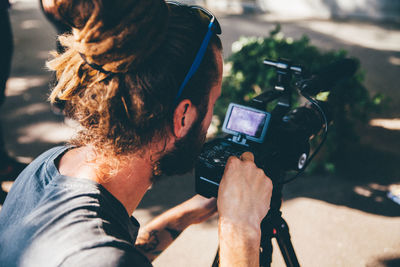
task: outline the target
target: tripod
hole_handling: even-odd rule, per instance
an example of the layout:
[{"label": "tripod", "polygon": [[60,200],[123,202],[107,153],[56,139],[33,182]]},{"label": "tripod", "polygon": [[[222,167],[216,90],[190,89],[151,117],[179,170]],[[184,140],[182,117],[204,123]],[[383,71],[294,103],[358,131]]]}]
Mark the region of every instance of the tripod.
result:
[{"label": "tripod", "polygon": [[[268,142],[251,147],[256,156],[255,161],[256,165],[265,171],[272,180],[274,185],[272,195],[270,209],[267,215],[263,220],[261,224],[260,259],[260,266],[265,267],[270,266],[272,261],[272,238],[276,238],[278,244],[286,265],[290,267],[300,266],[292,244],[288,225],[282,217],[281,207],[283,185],[297,178],[304,170],[319,150],[326,139],[329,121],[324,111],[330,108],[325,104],[310,97],[309,93],[316,94],[324,89],[327,84],[321,82],[323,78],[298,79],[301,75],[303,69],[284,60],[278,62],[266,60],[263,63],[276,68],[277,78],[274,89],[265,92],[252,99],[252,107],[263,111],[271,101],[278,101],[271,113],[271,118],[267,135]],[[311,103],[310,107],[304,106],[291,110],[293,89],[291,80],[294,74],[298,81],[295,85],[301,95]],[[344,60],[331,66],[325,73],[337,73],[346,75],[355,69],[354,61]],[[319,144],[310,156],[310,140],[323,129],[323,133]],[[287,170],[297,171],[297,173],[288,179],[284,179]],[[219,266],[219,252],[217,255],[212,266]],[[345,69],[343,73],[340,69]]]},{"label": "tripod", "polygon": [[[280,210],[282,202],[282,196],[283,184],[279,182],[283,181],[284,175],[281,171],[276,169],[274,170],[270,170],[269,176],[274,182],[273,194],[272,195],[270,209],[267,215],[263,220],[261,224],[260,260],[260,266],[265,267],[270,266],[272,261],[272,238],[276,238],[279,247],[287,267],[295,267],[300,266],[291,241],[288,225],[282,216],[282,212]],[[277,69],[278,78],[275,90],[267,92],[252,100],[253,102],[261,107],[264,104],[269,102],[273,99],[277,99],[279,100],[277,105],[273,111],[273,118],[281,118],[286,114],[291,104],[291,94],[293,89],[290,85],[290,81],[293,73],[301,74],[302,70],[301,67],[293,66],[287,62],[274,62],[266,60],[263,63],[268,65],[273,66]]]},{"label": "tripod", "polygon": [[273,193],[271,200],[271,206],[269,211],[267,215],[262,222],[261,227],[260,261],[260,266],[265,267],[270,265],[272,261],[272,238],[276,238],[278,244],[283,257],[287,267],[293,267],[300,266],[293,247],[290,236],[288,224],[286,222],[282,217],[282,212],[280,211],[282,195],[282,185],[278,185],[274,186]]}]

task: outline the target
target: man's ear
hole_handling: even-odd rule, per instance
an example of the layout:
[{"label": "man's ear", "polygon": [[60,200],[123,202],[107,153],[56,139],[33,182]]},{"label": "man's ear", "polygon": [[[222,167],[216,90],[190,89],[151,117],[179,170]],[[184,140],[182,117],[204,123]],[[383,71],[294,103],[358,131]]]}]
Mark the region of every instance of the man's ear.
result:
[{"label": "man's ear", "polygon": [[197,110],[190,100],[186,99],[184,99],[179,103],[174,112],[173,124],[174,128],[174,133],[175,137],[180,138],[184,137],[187,133],[197,118]]}]

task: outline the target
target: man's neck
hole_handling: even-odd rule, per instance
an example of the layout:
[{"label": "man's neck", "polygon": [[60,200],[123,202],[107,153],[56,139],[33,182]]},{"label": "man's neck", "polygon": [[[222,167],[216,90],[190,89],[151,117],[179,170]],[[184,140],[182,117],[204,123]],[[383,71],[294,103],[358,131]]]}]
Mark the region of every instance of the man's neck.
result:
[{"label": "man's neck", "polygon": [[129,162],[124,163],[122,167],[117,172],[111,176],[105,176],[100,174],[102,169],[103,164],[97,161],[93,156],[95,153],[92,147],[79,147],[71,150],[64,154],[60,160],[58,169],[61,174],[67,176],[92,180],[100,184],[105,188],[116,198],[123,204],[129,215],[131,215],[138,205],[151,184],[151,180],[153,173],[153,167],[150,160],[150,156],[145,153],[141,156],[133,155],[129,158]]}]

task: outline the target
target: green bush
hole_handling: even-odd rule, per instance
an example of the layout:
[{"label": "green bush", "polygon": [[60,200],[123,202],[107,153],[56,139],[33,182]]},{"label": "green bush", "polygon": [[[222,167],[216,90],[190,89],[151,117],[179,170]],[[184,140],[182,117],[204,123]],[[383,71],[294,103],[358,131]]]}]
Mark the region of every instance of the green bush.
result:
[{"label": "green bush", "polygon": [[[310,73],[314,73],[332,63],[347,56],[345,50],[333,51],[322,51],[311,45],[309,39],[305,36],[298,40],[283,37],[279,24],[267,38],[242,38],[232,46],[233,54],[227,59],[226,64],[228,71],[224,78],[222,88],[222,95],[215,108],[215,113],[219,121],[223,121],[227,107],[230,102],[244,104],[263,91],[273,87],[276,74],[274,69],[263,64],[264,59],[278,60],[280,58],[285,58],[296,64],[301,65]],[[350,78],[342,81],[332,88],[329,94],[322,94],[318,97],[328,97],[330,103],[333,107],[334,124],[330,128],[330,133],[321,154],[315,162],[309,169],[334,171],[338,170],[341,161],[349,148],[357,144],[359,139],[354,127],[364,124],[368,121],[368,116],[379,104],[381,96],[370,97],[367,90],[362,83],[364,76],[363,72],[358,68],[357,72]],[[297,104],[300,98],[296,96]]]}]

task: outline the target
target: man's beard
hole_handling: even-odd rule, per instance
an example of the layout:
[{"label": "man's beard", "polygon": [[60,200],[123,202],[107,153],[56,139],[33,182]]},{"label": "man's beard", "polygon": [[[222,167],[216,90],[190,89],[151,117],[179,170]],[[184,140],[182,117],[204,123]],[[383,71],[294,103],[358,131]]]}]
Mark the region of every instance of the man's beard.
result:
[{"label": "man's beard", "polygon": [[174,148],[170,151],[166,152],[159,160],[157,165],[158,169],[160,175],[179,175],[187,173],[193,169],[197,158],[201,151],[205,141],[206,136],[206,132],[202,126],[202,120],[198,119],[195,123],[191,128],[186,136],[176,142]]}]

